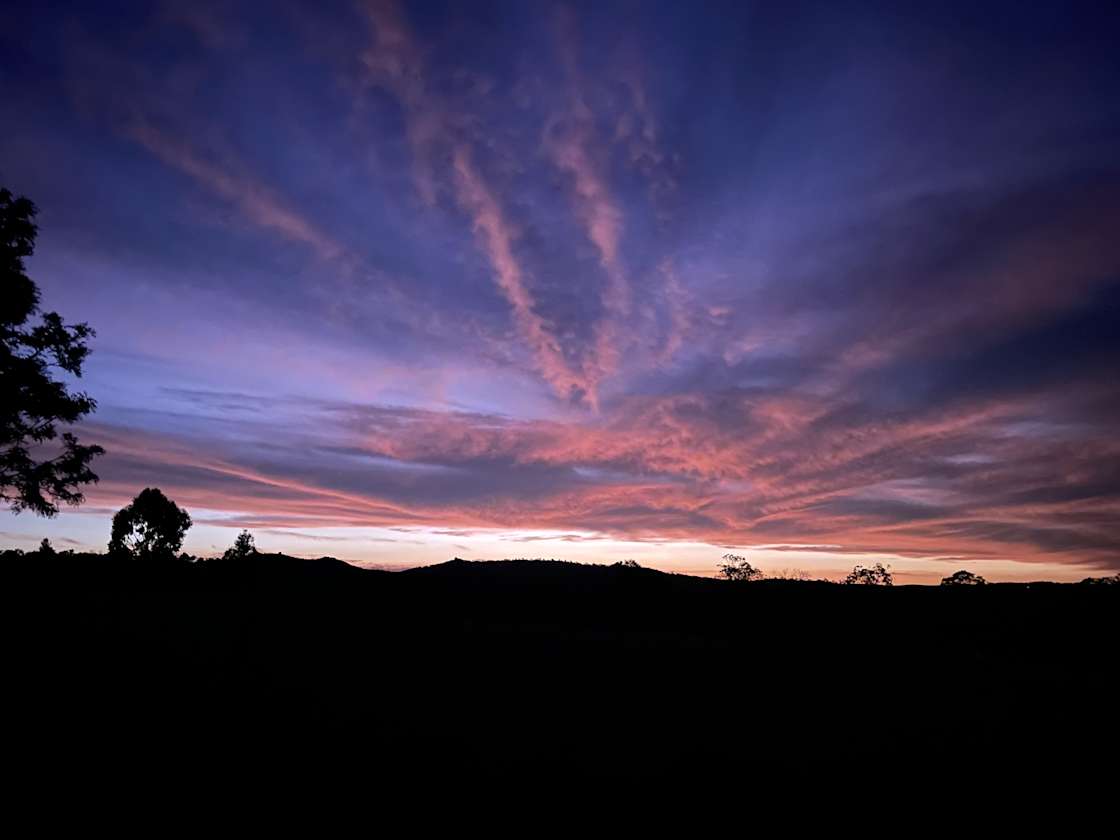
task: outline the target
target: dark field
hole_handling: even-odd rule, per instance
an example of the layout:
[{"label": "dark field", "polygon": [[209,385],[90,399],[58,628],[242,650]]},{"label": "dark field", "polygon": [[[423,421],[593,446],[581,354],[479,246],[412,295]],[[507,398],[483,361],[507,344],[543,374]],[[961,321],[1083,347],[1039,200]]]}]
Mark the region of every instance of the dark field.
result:
[{"label": "dark field", "polygon": [[202,778],[215,787],[251,779],[306,780],[339,788],[383,792],[388,784],[412,786],[577,783],[651,786],[668,791],[746,786],[748,790],[976,788],[997,781],[1015,786],[1112,786],[1118,744],[1114,688],[1118,587],[1050,584],[888,588],[780,581],[733,583],[628,568],[531,561],[449,564],[406,572],[363,571],[335,561],[261,555],[246,561],[150,564],[81,555],[6,562],[4,595],[12,697],[9,761],[47,779],[61,772],[97,786],[108,756],[114,764],[113,784],[173,786]]}]

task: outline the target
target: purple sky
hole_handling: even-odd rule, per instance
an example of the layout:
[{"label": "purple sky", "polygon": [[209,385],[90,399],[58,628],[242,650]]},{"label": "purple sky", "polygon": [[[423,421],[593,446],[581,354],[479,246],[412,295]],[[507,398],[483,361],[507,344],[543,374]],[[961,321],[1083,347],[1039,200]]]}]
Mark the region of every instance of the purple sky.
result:
[{"label": "purple sky", "polygon": [[795,566],[830,575],[867,559],[886,559],[905,580],[932,580],[963,566],[999,579],[1074,578],[1120,568],[1120,81],[1117,12],[1094,4],[899,3],[279,3],[35,3],[8,13],[0,41],[0,181],[39,204],[41,235],[30,269],[48,307],[99,330],[82,385],[101,403],[82,435],[107,447],[86,505],[49,521],[0,513],[3,543],[28,546],[47,534],[60,546],[104,546],[111,513],[145,486],[159,486],[195,516],[186,549],[214,554],[248,526],[263,548],[391,566],[463,557],[549,556],[708,572],[731,546],[771,569]]}]

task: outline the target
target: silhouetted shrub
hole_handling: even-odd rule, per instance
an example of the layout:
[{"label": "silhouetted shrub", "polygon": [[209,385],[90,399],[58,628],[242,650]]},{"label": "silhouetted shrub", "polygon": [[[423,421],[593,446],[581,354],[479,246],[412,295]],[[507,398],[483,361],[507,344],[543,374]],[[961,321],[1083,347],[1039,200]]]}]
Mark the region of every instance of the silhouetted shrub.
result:
[{"label": "silhouetted shrub", "polygon": [[38,554],[42,557],[52,557],[56,555],[56,551],[50,542],[48,538],[43,538],[38,549]]},{"label": "silhouetted shrub", "polygon": [[189,515],[155,488],[146,488],[127,506],[114,514],[109,553],[140,558],[173,558],[181,547],[185,533],[192,523]]},{"label": "silhouetted shrub", "polygon": [[872,585],[893,586],[893,577],[888,568],[881,563],[876,563],[874,566],[866,567],[857,565],[844,579],[843,583],[850,585]]},{"label": "silhouetted shrub", "polygon": [[970,572],[966,570],[960,570],[942,579],[940,585],[945,586],[968,585],[982,585],[986,584],[986,580],[981,576]]},{"label": "silhouetted shrub", "polygon": [[763,572],[750,564],[746,557],[733,554],[725,554],[722,559],[723,561],[718,567],[720,575],[728,580],[741,581],[755,581],[763,578]]},{"label": "silhouetted shrub", "polygon": [[772,572],[766,575],[767,579],[776,580],[799,581],[810,581],[814,579],[807,571],[796,568],[784,568],[781,570]]}]

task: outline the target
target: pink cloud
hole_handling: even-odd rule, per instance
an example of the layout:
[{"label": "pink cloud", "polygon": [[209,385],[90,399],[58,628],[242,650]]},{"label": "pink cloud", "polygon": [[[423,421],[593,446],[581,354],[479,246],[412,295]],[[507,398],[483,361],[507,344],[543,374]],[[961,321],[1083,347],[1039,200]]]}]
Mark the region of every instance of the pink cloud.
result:
[{"label": "pink cloud", "polygon": [[620,345],[623,333],[617,322],[630,312],[630,289],[622,268],[619,250],[623,221],[623,216],[592,160],[590,149],[592,139],[588,113],[567,121],[554,121],[546,130],[546,147],[554,164],[571,178],[577,214],[590,240],[597,249],[607,280],[601,296],[605,315],[595,327],[593,350],[587,362],[588,374],[595,386],[617,370],[621,354]]},{"label": "pink cloud", "polygon": [[494,196],[482,180],[472,164],[469,151],[464,145],[455,150],[454,162],[459,201],[472,218],[474,228],[493,267],[499,288],[513,309],[514,318],[523,337],[532,350],[536,367],[560,397],[571,400],[582,395],[593,402],[594,394],[584,379],[572,372],[555,337],[551,335],[544,321],[535,311],[533,298],[526,285],[521,267],[513,253],[514,234]]},{"label": "pink cloud", "polygon": [[596,249],[607,280],[601,294],[604,313],[602,320],[596,325],[594,344],[587,363],[588,375],[597,385],[616,371],[623,351],[624,335],[620,322],[631,313],[631,292],[621,256],[621,243],[624,227],[624,214],[607,182],[599,152],[604,146],[597,137],[594,115],[582,90],[583,81],[579,63],[578,31],[575,16],[568,7],[559,7],[556,16],[557,46],[568,83],[567,105],[564,111],[553,116],[544,129],[544,148],[554,166],[569,177],[577,216],[589,240]]}]

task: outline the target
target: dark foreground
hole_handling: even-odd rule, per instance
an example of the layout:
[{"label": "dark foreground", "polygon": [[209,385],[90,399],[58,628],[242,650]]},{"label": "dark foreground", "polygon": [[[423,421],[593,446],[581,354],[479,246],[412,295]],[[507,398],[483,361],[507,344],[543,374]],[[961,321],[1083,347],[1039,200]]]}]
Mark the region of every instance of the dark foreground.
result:
[{"label": "dark foreground", "polygon": [[339,563],[260,555],[250,561],[136,565],[93,555],[6,564],[4,589],[9,697],[8,763],[36,778],[118,786],[235,785],[254,780],[299,780],[374,793],[390,786],[539,785],[554,781],[710,792],[841,790],[873,798],[886,789],[929,790],[931,798],[988,788],[994,782],[1026,790],[1061,785],[1088,790],[1114,785],[1118,742],[1114,681],[1120,587],[1037,584],[973,588],[862,587],[786,582],[735,584],[635,569],[538,562],[455,563],[402,573],[364,571]]}]

